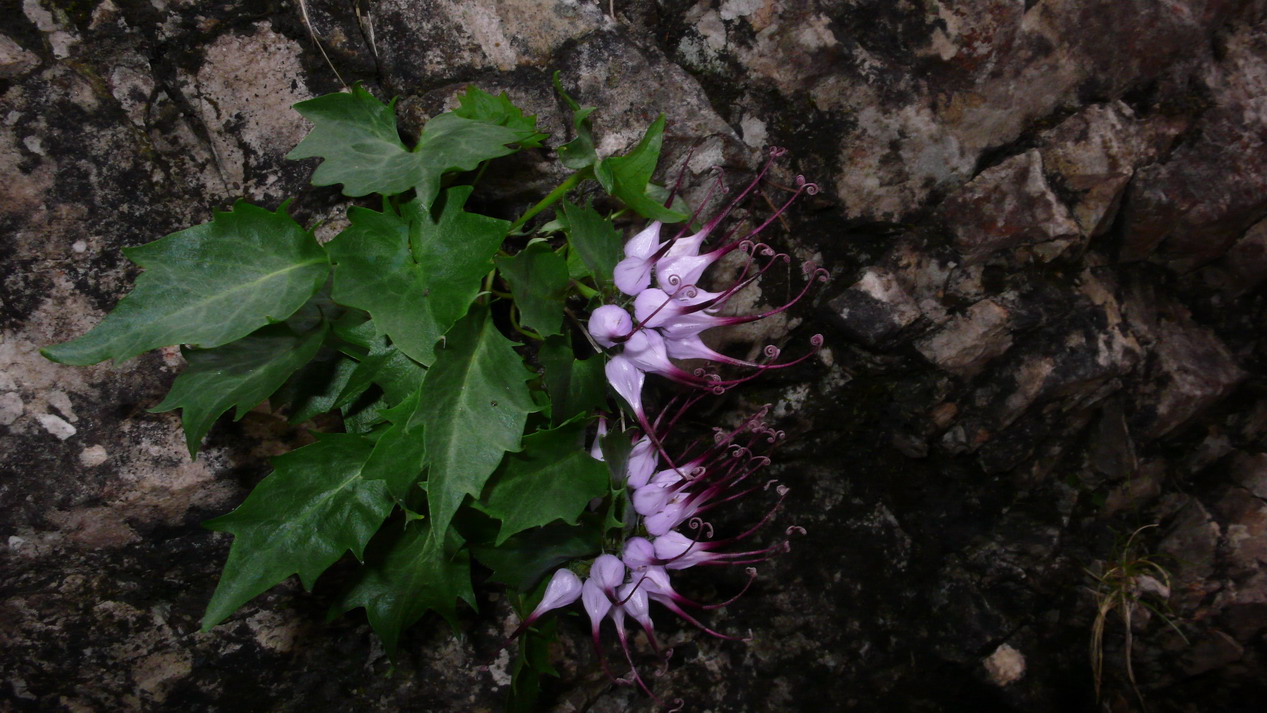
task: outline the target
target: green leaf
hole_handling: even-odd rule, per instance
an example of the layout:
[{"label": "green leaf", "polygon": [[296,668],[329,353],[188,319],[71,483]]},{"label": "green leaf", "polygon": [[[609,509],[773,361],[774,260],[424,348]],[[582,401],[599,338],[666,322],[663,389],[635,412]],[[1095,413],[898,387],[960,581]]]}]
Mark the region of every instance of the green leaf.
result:
[{"label": "green leaf", "polygon": [[407,191],[417,183],[421,174],[420,157],[410,151],[400,140],[393,104],[385,105],[356,83],[348,93],[333,93],[298,103],[293,108],[315,124],[312,130],[286,157],[290,159],[324,158],[311,177],[312,185],[323,186],[342,183],[344,195],[356,197],[377,193],[392,195]]},{"label": "green leaf", "polygon": [[347,93],[334,93],[296,104],[294,109],[314,123],[313,131],[286,156],[291,159],[324,158],[312,176],[312,184],[321,186],[343,183],[343,194],[356,197],[377,193],[395,195],[417,187],[419,201],[429,209],[439,191],[440,178],[444,173],[474,169],[483,161],[513,153],[523,145],[539,146],[542,136],[536,132],[534,117],[525,117],[506,100],[503,106],[498,99],[466,98],[470,106],[433,117],[424,127],[416,147],[411,151],[400,141],[393,105],[385,105],[357,84]]},{"label": "green leaf", "polygon": [[523,452],[506,457],[500,472],[488,485],[486,499],[488,512],[503,522],[494,544],[499,547],[510,536],[527,529],[548,524],[558,519],[573,525],[592,499],[607,495],[609,478],[606,465],[590,456],[584,447],[586,420],[579,418],[553,430],[539,431],[523,438]]},{"label": "green leaf", "polygon": [[550,337],[542,345],[538,353],[538,359],[545,371],[544,382],[551,401],[551,423],[557,426],[581,413],[587,413],[606,404],[607,390],[602,358],[594,357],[583,361],[573,358],[573,350],[565,337]]},{"label": "green leaf", "polygon": [[569,281],[568,271],[565,259],[554,252],[547,243],[540,241],[531,243],[513,257],[498,257],[494,261],[511,288],[514,301],[520,312],[522,323],[542,335],[557,334],[563,325],[564,302]]},{"label": "green leaf", "polygon": [[558,641],[557,628],[557,618],[549,617],[523,632],[519,640],[519,655],[514,662],[512,670],[512,682],[507,697],[505,709],[506,713],[535,713],[541,709],[538,702],[542,677],[548,675],[557,678],[559,674],[550,663],[550,653],[551,645]]},{"label": "green leaf", "polygon": [[321,345],[326,332],[325,325],[307,334],[296,334],[282,323],[262,328],[242,339],[214,349],[184,351],[188,366],[175,380],[165,399],[150,412],[164,412],[179,408],[190,454],[195,457],[202,439],[218,417],[232,407],[236,407],[234,420],[240,420],[243,415],[273,394],[293,373],[311,360]]},{"label": "green leaf", "polygon": [[410,421],[421,395],[420,389],[396,407],[382,412],[383,417],[392,424],[379,437],[363,470],[363,477],[367,480],[384,480],[392,497],[401,503],[406,503],[413,487],[418,483],[423,470],[426,452],[420,425],[410,428]]},{"label": "green leaf", "polygon": [[559,71],[553,74],[553,83],[556,91],[573,112],[573,126],[577,136],[571,141],[557,148],[559,159],[564,166],[573,170],[580,170],[599,163],[592,135],[591,123],[589,118],[596,107],[580,107],[564,90],[559,79]]},{"label": "green leaf", "polygon": [[471,85],[465,94],[459,97],[459,108],[452,111],[458,116],[480,122],[506,127],[516,131],[522,137],[518,141],[521,147],[540,148],[542,140],[548,135],[536,132],[537,117],[533,115],[524,116],[522,110],[513,104],[505,92],[495,97]]},{"label": "green leaf", "polygon": [[150,349],[177,344],[194,344],[209,349],[237,340],[270,323],[285,320],[296,311],[323,285],[329,270],[326,254],[310,233],[299,226],[281,209],[276,213],[239,201],[231,212],[217,212],[211,222],[174,233],[154,242],[124,250],[126,257],[147,270],[137,278],[135,287],[100,324],[79,338],[41,350],[45,357],[64,364],[87,365],[110,359],[121,362]]},{"label": "green leaf", "polygon": [[244,603],[295,573],[309,590],[318,576],[349,550],[358,558],[393,506],[383,481],[366,481],[360,473],[374,446],[370,439],[346,434],[323,435],[318,442],[273,459],[275,472],[261,482],[238,509],[203,524],[210,529],[232,533],[235,537],[218,584],[202,621],[204,632],[219,623]]},{"label": "green leaf", "polygon": [[570,561],[594,556],[602,552],[603,532],[597,519],[586,516],[582,518],[580,527],[570,525],[556,524],[523,532],[508,539],[501,546],[471,545],[472,555],[481,563],[493,570],[491,581],[502,583],[521,591],[527,591],[536,586],[543,576]]},{"label": "green leaf", "polygon": [[435,343],[466,311],[480,290],[482,277],[493,267],[492,259],[508,229],[510,223],[461,210],[472,189],[469,185],[448,189],[439,220],[435,222],[415,201],[404,206],[405,216],[354,207],[348,213],[352,224],[327,245],[332,260],[336,263],[332,296],[337,302],[368,311],[377,327],[389,336],[396,347],[416,361],[428,366],[435,360]]},{"label": "green leaf", "polygon": [[604,159],[595,169],[596,177],[608,193],[618,198],[637,213],[649,219],[670,223],[681,222],[687,215],[666,208],[659,202],[647,196],[648,184],[657,164],[661,149],[665,119],[661,114],[648,128],[639,144],[626,155]]},{"label": "green leaf", "polygon": [[398,404],[416,392],[425,373],[425,368],[405,355],[393,345],[389,344],[381,337],[372,340],[369,353],[361,357],[335,401],[333,408],[340,408],[350,404],[375,384],[381,387],[384,395],[392,405]]},{"label": "green leaf", "polygon": [[441,175],[449,172],[473,170],[483,161],[515,153],[523,145],[540,145],[540,139],[534,128],[507,126],[469,119],[454,113],[443,113],[429,120],[424,127],[415,151],[419,161],[419,173],[417,183],[417,200],[428,210],[439,193]]},{"label": "green leaf", "polygon": [[477,305],[468,316],[456,324],[446,336],[447,344],[425,376],[422,387],[425,398],[421,399],[413,420],[422,424],[429,471],[428,477],[429,511],[436,531],[445,532],[453,515],[466,495],[478,495],[506,452],[519,450],[527,414],[536,410],[525,383],[529,376],[511,342],[500,334],[485,308]]},{"label": "green leaf", "polygon": [[298,424],[335,409],[352,375],[358,367],[358,362],[354,359],[340,355],[330,350],[320,350],[315,359],[298,370],[273,397],[274,401],[287,404],[289,411],[288,422]]},{"label": "green leaf", "polygon": [[360,607],[365,609],[371,625],[382,640],[389,655],[394,655],[402,631],[422,617],[429,610],[436,610],[456,629],[456,603],[460,598],[475,608],[476,602],[471,585],[468,551],[460,548],[461,538],[451,530],[446,538],[432,537],[429,521],[409,521],[400,531],[390,526],[371,546],[371,558],[362,568],[358,579],[334,607],[341,612]]},{"label": "green leaf", "polygon": [[576,206],[565,200],[562,208],[568,228],[568,240],[571,247],[581,258],[593,277],[601,284],[610,284],[615,266],[622,256],[622,249],[620,236],[611,222],[603,217],[590,206]]}]

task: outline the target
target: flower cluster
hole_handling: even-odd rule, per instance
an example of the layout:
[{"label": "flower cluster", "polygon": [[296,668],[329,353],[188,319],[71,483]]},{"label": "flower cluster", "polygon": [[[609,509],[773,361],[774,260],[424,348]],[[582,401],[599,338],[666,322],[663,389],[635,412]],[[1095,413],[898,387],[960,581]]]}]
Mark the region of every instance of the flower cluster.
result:
[{"label": "flower cluster", "polygon": [[[701,624],[685,608],[714,609],[734,600],[706,606],[683,597],[670,584],[670,572],[705,565],[752,565],[788,548],[787,540],[759,549],[734,548],[769,521],[788,491],[774,481],[762,482],[755,475],[771,461],[762,451],[775,446],[784,436],[764,423],[766,407],[729,432],[718,428],[709,446],[670,457],[663,442],[687,409],[704,394],[722,392],[769,369],[791,366],[813,354],[777,364],[778,347],[765,346],[763,361],[751,362],[723,355],[704,344],[700,334],[712,328],[755,321],[786,310],[802,298],[815,282],[827,280],[826,271],[809,262],[802,264],[807,284],[790,302],[756,315],[723,316],[725,303],[775,265],[790,262],[791,258],[754,239],[802,193],[814,194],[818,188],[798,175],[793,195],[757,226],[743,230],[743,224],[719,232],[723,220],[753,191],[782,151],[776,149],[755,179],[697,232],[687,235],[687,227],[668,240],[662,239],[663,224],[654,222],[628,240],[612,281],[632,302],[632,312],[617,303],[600,306],[591,315],[587,329],[596,343],[610,352],[605,375],[615,391],[629,404],[639,424],[623,471],[630,504],[638,516],[638,533],[628,533],[619,556],[605,553],[594,560],[584,581],[570,569],[556,570],[538,607],[524,620],[521,630],[549,611],[581,600],[590,619],[594,644],[610,676],[600,645],[601,624],[610,618],[632,671],[621,682],[635,683],[654,696],[637,671],[629,647],[626,619],[631,619],[645,634],[652,649],[666,661],[671,652],[658,644],[648,606],[654,601],[712,636],[734,640]],[[773,489],[778,497],[761,521],[740,535],[713,540],[713,528],[704,518],[711,510],[755,492]],[[648,418],[642,395],[646,374],[657,374],[695,389],[674,411],[670,402],[653,422]],[[748,256],[733,283],[718,291],[707,291],[697,285],[708,267],[735,250]],[[725,380],[716,370],[720,365],[752,369],[749,375]],[[688,370],[673,363],[675,359],[705,360],[709,365]],[[599,443],[607,428],[602,419],[592,454],[602,460]],[[705,249],[706,239],[720,232],[715,248]],[[810,338],[815,351],[822,343],[821,334]],[[745,592],[756,573],[750,566]],[[703,203],[721,185],[718,180]]]},{"label": "flower cluster", "polygon": [[[700,334],[712,328],[753,322],[784,311],[800,300],[816,281],[826,281],[828,272],[808,261],[801,265],[807,281],[800,293],[784,304],[759,314],[730,316],[720,314],[728,300],[775,265],[792,261],[790,256],[754,239],[787,209],[801,193],[813,195],[819,188],[798,175],[793,195],[761,223],[741,233],[742,224],[723,233],[718,246],[701,253],[705,242],[730,214],[754,190],[782,150],[773,149],[770,160],[750,184],[694,234],[686,234],[692,219],[671,239],[661,240],[662,223],[654,221],[624,244],[625,257],[614,268],[614,282],[620,291],[633,299],[633,315],[620,305],[610,304],[594,309],[589,322],[590,335],[605,349],[621,348],[606,364],[606,377],[618,394],[629,404],[645,431],[651,433],[641,396],[646,374],[653,373],[685,385],[720,393],[729,387],[752,378],[766,369],[790,366],[810,356],[783,363],[773,363],[780,353],[772,344],[764,349],[765,363],[748,362],[719,353],[705,345]],[[714,293],[697,286],[705,270],[723,257],[738,250],[748,255],[738,277],[726,288]],[[752,367],[755,371],[746,377],[728,380],[703,367],[689,372],[673,363],[672,359],[703,359],[715,364]],[[822,344],[821,334],[810,339],[815,349]]]}]

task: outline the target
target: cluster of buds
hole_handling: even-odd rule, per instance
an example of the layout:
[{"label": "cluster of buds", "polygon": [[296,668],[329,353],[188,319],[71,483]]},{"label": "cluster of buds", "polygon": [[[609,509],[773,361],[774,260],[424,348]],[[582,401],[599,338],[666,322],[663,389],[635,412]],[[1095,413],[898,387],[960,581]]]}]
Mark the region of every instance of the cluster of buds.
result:
[{"label": "cluster of buds", "polygon": [[[645,634],[652,650],[666,662],[671,652],[656,640],[649,605],[654,601],[710,635],[725,639],[740,638],[712,631],[685,610],[722,608],[744,593],[757,574],[752,565],[788,548],[786,537],[773,546],[755,549],[736,547],[769,521],[788,491],[774,481],[761,483],[755,475],[771,461],[762,451],[775,446],[784,436],[764,423],[769,408],[763,408],[733,431],[716,429],[712,443],[696,454],[689,450],[672,458],[662,444],[688,407],[706,393],[720,393],[769,369],[791,366],[809,357],[823,342],[820,334],[811,338],[812,351],[794,361],[778,362],[779,348],[766,346],[763,361],[751,362],[726,356],[705,345],[700,334],[715,327],[747,323],[782,312],[804,297],[815,282],[826,281],[828,272],[811,263],[802,264],[807,284],[788,303],[756,315],[724,316],[720,313],[729,299],[778,263],[790,263],[791,257],[755,240],[801,193],[815,194],[818,187],[798,175],[793,195],[757,226],[741,231],[742,224],[724,231],[714,247],[705,251],[704,244],[736,207],[751,194],[782,151],[777,149],[753,181],[695,234],[686,234],[697,215],[675,237],[661,240],[662,223],[654,222],[628,240],[612,281],[632,302],[632,316],[626,307],[609,303],[593,311],[587,328],[595,343],[610,352],[605,375],[615,391],[629,404],[640,426],[623,470],[629,500],[638,517],[638,533],[625,538],[622,554],[602,554],[592,562],[584,581],[571,569],[556,570],[538,607],[522,622],[521,631],[547,612],[581,600],[591,622],[592,637],[605,671],[617,682],[634,683],[655,697],[639,674],[630,651],[626,620],[631,619]],[[727,601],[710,605],[697,604],[676,592],[669,580],[671,572],[706,565],[743,565],[749,577],[741,592]],[[737,536],[714,540],[713,526],[704,519],[710,510],[758,491],[774,491],[778,498],[757,524]],[[647,417],[642,395],[646,374],[658,374],[695,390],[673,414],[667,406],[653,423]],[[733,284],[713,293],[697,286],[707,267],[736,250],[748,257]],[[613,677],[602,654],[601,629],[606,619],[611,619],[631,670],[626,678]],[[715,369],[721,365],[751,369],[750,375],[725,380]],[[685,370],[674,359],[706,360],[710,366]],[[601,420],[592,455],[604,459],[599,444],[607,426]],[[717,181],[702,204],[722,185]]]}]

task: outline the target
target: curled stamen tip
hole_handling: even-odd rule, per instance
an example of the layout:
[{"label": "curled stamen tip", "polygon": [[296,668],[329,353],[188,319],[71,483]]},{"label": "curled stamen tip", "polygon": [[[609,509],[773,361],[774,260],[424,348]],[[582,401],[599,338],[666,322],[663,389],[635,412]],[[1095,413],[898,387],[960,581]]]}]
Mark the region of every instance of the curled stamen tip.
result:
[{"label": "curled stamen tip", "polygon": [[783,147],[776,146],[772,146],[769,150],[770,157],[775,158],[781,157],[787,153],[787,149]]},{"label": "curled stamen tip", "polygon": [[816,334],[811,337],[810,340],[811,345],[815,347],[821,347],[825,341],[824,336],[820,333],[821,334]]},{"label": "curled stamen tip", "polygon": [[776,479],[772,479],[767,481],[763,488],[763,489],[768,491],[771,487],[776,485],[780,482]]},{"label": "curled stamen tip", "polygon": [[678,698],[673,700],[673,707],[666,710],[665,713],[678,713],[684,709],[685,703],[684,699]]},{"label": "curled stamen tip", "polygon": [[794,534],[798,534],[803,536],[807,534],[806,528],[798,525],[793,525],[788,527],[785,534],[789,536]]},{"label": "curled stamen tip", "polygon": [[753,577],[757,577],[757,570],[754,566],[745,568],[745,572],[748,576]]},{"label": "curled stamen tip", "polygon": [[786,486],[780,485],[776,488],[776,492],[780,497],[784,496],[788,493],[790,489]]},{"label": "curled stamen tip", "polygon": [[772,359],[777,358],[781,354],[781,350],[777,346],[773,345],[767,345],[763,350],[766,357]]}]

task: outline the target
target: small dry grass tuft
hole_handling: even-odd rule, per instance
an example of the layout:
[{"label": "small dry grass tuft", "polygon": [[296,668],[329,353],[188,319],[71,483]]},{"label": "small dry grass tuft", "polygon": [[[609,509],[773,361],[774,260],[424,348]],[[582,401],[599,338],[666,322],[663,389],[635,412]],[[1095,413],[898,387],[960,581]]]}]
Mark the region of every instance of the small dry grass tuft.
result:
[{"label": "small dry grass tuft", "polygon": [[1133,631],[1132,627],[1133,617],[1137,607],[1142,607],[1158,616],[1187,642],[1183,633],[1160,608],[1143,598],[1150,595],[1163,603],[1170,597],[1171,579],[1168,570],[1140,550],[1135,539],[1145,530],[1159,526],[1155,523],[1136,529],[1118,550],[1114,559],[1105,562],[1101,573],[1085,570],[1097,581],[1093,593],[1097,603],[1097,614],[1093,623],[1090,654],[1097,703],[1101,698],[1101,693],[1104,659],[1103,640],[1107,619],[1116,610],[1123,624],[1125,669],[1129,683],[1139,702],[1142,710],[1147,711],[1148,707],[1138,687],[1132,664]]}]

